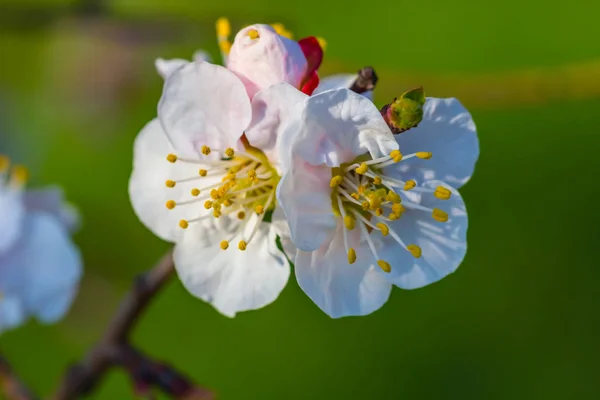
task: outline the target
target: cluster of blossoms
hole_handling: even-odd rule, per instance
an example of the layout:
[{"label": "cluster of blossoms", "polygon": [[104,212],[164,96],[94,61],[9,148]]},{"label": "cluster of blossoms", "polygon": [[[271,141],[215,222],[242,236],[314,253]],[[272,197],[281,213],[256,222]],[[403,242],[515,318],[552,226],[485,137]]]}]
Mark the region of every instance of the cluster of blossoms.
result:
[{"label": "cluster of blossoms", "polygon": [[76,294],[82,270],[80,253],[70,239],[70,233],[78,226],[78,216],[71,207],[63,201],[62,192],[56,188],[25,191],[25,185],[29,174],[23,166],[14,166],[11,170],[10,159],[0,154],[0,332],[14,328],[26,321],[29,316],[34,316],[42,322],[51,323],[61,318],[69,308]]},{"label": "cluster of blossoms", "polygon": [[322,310],[332,317],[369,314],[387,302],[393,284],[406,289],[421,287],[442,278],[457,269],[466,252],[467,213],[458,188],[470,178],[478,155],[478,144],[474,122],[458,100],[425,98],[421,89],[409,90],[379,111],[371,100],[371,86],[357,85],[361,76],[337,76],[319,80],[318,70],[323,56],[323,41],[313,37],[295,41],[283,26],[253,25],[240,30],[231,44],[229,23],[222,19],[216,25],[224,66],[212,64],[202,52],[192,60],[157,60],[157,70],[166,79],[156,118],[145,125],[134,144],[134,164],[129,190],[132,204],[141,221],[160,238],[175,243],[174,260],[180,278],[187,289],[229,317],[238,312],[260,308],[274,301],[287,283],[290,271],[288,261],[292,260],[299,285]]}]

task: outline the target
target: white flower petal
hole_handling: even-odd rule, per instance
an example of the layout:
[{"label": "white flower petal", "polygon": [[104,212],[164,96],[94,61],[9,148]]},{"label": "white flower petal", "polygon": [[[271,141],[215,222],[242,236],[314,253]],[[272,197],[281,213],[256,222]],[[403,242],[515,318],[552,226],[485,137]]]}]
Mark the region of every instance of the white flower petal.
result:
[{"label": "white flower petal", "polygon": [[294,156],[292,166],[283,176],[277,188],[277,199],[284,212],[289,224],[292,241],[302,251],[312,251],[318,249],[330,235],[331,231],[336,228],[336,220],[332,210],[330,181],[331,177],[331,169],[325,167],[308,164],[298,156]]},{"label": "white flower petal", "polygon": [[10,296],[5,293],[2,293],[0,288],[0,333],[19,326],[26,320],[26,313],[20,300],[16,297]]},{"label": "white flower petal", "polygon": [[[315,95],[322,93],[326,91],[344,88],[349,89],[354,83],[358,76],[357,74],[337,74],[335,75],[328,76],[321,79],[318,86],[312,94]],[[372,101],[373,99],[373,91],[366,91],[368,92],[362,93],[362,95]]]},{"label": "white flower petal", "polygon": [[159,58],[155,60],[155,67],[159,75],[165,80],[169,78],[174,72],[190,62],[189,60],[181,59],[167,59]]},{"label": "white flower petal", "polygon": [[470,114],[456,98],[441,99],[433,98],[428,98],[424,107],[424,117],[419,126],[396,136],[402,154],[408,154],[423,151],[432,152],[433,156],[430,160],[415,158],[400,162],[396,167],[403,176],[405,180],[414,179],[418,182],[434,179],[446,182],[457,188],[466,183],[472,175],[474,167],[479,155],[479,145],[475,125]]},{"label": "white flower petal", "polygon": [[68,309],[74,297],[82,272],[82,263],[79,251],[72,242],[65,227],[52,215],[45,213],[30,213],[26,216],[22,237],[11,252],[0,260],[0,265],[12,271],[9,275],[2,278],[14,281],[13,291],[19,289],[19,294],[27,311],[36,316],[43,322],[54,322],[63,316]]},{"label": "white flower petal", "polygon": [[297,121],[292,121],[283,134],[285,142],[292,136],[294,145],[293,151],[313,165],[325,164],[331,167],[336,167],[343,163],[352,161],[357,156],[368,152],[375,158],[388,154],[398,146],[390,130],[374,104],[364,97],[346,89],[340,89],[325,92],[306,99],[304,112],[296,116]]},{"label": "white flower petal", "polygon": [[286,83],[281,83],[272,86],[256,94],[252,101],[252,111],[253,115],[251,124],[246,131],[246,137],[251,145],[265,151],[275,149],[277,141],[292,116],[300,112],[304,101],[308,96],[290,85]]},{"label": "white flower petal", "polygon": [[282,208],[279,206],[275,208],[272,214],[271,221],[272,228],[275,234],[279,236],[280,240],[283,250],[287,257],[289,261],[293,262],[297,251],[296,247],[291,239],[291,235],[289,225],[286,218]]},{"label": "white flower petal", "polygon": [[64,198],[64,194],[61,188],[57,187],[48,187],[48,188],[28,190],[25,194],[24,199],[25,206],[28,211],[40,211],[49,213],[56,217],[70,232],[76,231],[80,224],[80,217],[76,208],[66,202]]},{"label": "white flower petal", "polygon": [[[354,264],[349,264],[343,242],[342,230],[346,228],[340,223],[324,245],[316,251],[310,252],[299,251],[295,260],[295,272],[299,285],[312,300],[326,313],[333,318],[367,315],[377,310],[388,300],[392,287],[372,263],[369,257],[359,257]],[[350,245],[358,246],[358,229],[348,233]],[[367,250],[361,249],[360,255],[369,254]]]},{"label": "white flower petal", "polygon": [[204,62],[212,62],[212,56],[206,51],[202,50],[198,50],[194,53],[193,58],[193,60],[197,62],[199,61]]},{"label": "white flower petal", "polygon": [[431,194],[424,194],[420,196],[422,206],[441,209],[448,213],[449,219],[446,223],[441,223],[434,220],[429,212],[408,209],[400,219],[389,225],[407,245],[412,244],[418,245],[422,251],[422,258],[415,258],[407,251],[403,249],[389,236],[385,237],[384,246],[381,252],[381,257],[389,262],[392,268],[391,272],[386,275],[389,281],[404,289],[414,289],[436,282],[456,270],[464,258],[467,249],[466,238],[468,223],[465,205],[458,191],[450,186],[439,181],[428,181],[422,186],[432,188],[442,185],[452,191],[452,195],[449,200],[443,201],[436,198]]},{"label": "white flower petal", "polygon": [[[290,273],[289,266],[284,254],[275,246],[276,234],[268,223],[261,224],[259,231],[247,247],[246,251],[240,251],[237,246],[243,235],[234,233],[239,229],[239,221],[223,217],[217,220],[211,219],[212,227],[207,224],[192,224],[180,242],[175,247],[174,258],[176,269],[183,284],[193,295],[209,303],[225,316],[234,317],[237,312],[262,308],[275,300],[286,285]],[[229,250],[222,250],[218,244],[225,239],[232,239]]]},{"label": "white flower petal", "polygon": [[[304,79],[307,71],[308,64],[306,58],[297,42],[278,35],[273,28],[267,25],[255,24],[242,29],[236,36],[227,60],[227,67],[238,75],[246,86],[250,98],[260,91],[280,82],[285,82],[298,88]],[[259,38],[251,39],[248,32],[252,30],[257,31]]]},{"label": "white flower petal", "polygon": [[[3,187],[3,184],[0,180],[0,224],[2,233],[0,236],[0,256],[11,248],[19,238],[21,233],[22,225],[25,214],[25,209],[23,203],[23,196],[22,191],[7,187]],[[4,179],[1,175],[0,179]]]},{"label": "white flower petal", "polygon": [[186,65],[176,71],[167,79],[158,108],[158,115],[164,129],[178,153],[186,156],[199,155],[203,145],[207,145],[213,148],[223,150],[229,147],[236,148],[240,138],[250,122],[252,116],[251,107],[244,85],[233,73],[222,67],[204,62],[194,62]]},{"label": "white flower petal", "polygon": [[180,206],[168,210],[165,203],[169,200],[192,200],[191,189],[205,187],[221,180],[218,176],[209,176],[193,181],[177,183],[175,187],[169,189],[166,185],[166,181],[190,178],[198,176],[198,171],[203,165],[180,162],[171,163],[167,161],[167,156],[174,151],[163,130],[159,121],[155,119],[148,123],[137,136],[134,146],[134,165],[129,184],[129,194],[134,210],[144,225],[160,238],[167,241],[173,242],[178,240],[184,232],[179,226],[179,220],[196,218],[208,212],[203,206],[203,201],[192,205]]}]

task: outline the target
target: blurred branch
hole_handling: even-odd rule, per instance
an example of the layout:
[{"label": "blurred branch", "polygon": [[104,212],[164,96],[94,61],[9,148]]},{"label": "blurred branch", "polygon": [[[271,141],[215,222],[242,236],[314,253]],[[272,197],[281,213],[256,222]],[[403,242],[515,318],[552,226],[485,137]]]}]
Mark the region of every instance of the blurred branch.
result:
[{"label": "blurred branch", "polygon": [[378,77],[375,71],[372,67],[364,67],[358,71],[358,76],[349,89],[359,94],[374,90],[378,80]]},{"label": "blurred branch", "polygon": [[34,400],[37,398],[24,384],[15,374],[7,360],[0,354],[0,395],[4,395],[4,398],[11,400]]},{"label": "blurred branch", "polygon": [[56,400],[66,400],[75,399],[93,390],[110,368],[117,366],[122,367],[130,374],[137,392],[149,392],[152,388],[156,388],[176,399],[212,399],[212,394],[208,391],[194,385],[185,376],[166,364],[152,360],[133,347],[129,342],[129,338],[131,331],[150,302],[174,273],[174,267],[171,250],[153,268],[136,279],[131,290],[124,299],[101,339],[88,353],[82,361],[74,365],[67,371],[59,388],[52,398]]}]

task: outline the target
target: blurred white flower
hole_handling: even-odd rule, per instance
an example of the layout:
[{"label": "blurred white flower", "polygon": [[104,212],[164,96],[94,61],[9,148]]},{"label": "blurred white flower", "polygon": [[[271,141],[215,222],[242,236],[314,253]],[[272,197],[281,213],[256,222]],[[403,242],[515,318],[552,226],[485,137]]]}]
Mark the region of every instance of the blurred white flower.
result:
[{"label": "blurred white flower", "polygon": [[[177,271],[185,287],[194,295],[213,305],[222,314],[233,317],[237,312],[261,308],[275,300],[286,284],[289,276],[289,266],[284,253],[277,248],[276,240],[278,235],[288,256],[292,257],[295,251],[289,240],[288,226],[276,202],[275,190],[280,178],[276,148],[278,128],[286,117],[271,111],[274,103],[297,103],[300,98],[282,99],[265,87],[283,81],[300,88],[307,62],[297,43],[278,35],[271,26],[253,25],[244,29],[237,35],[228,58],[229,69],[198,59],[192,62],[159,60],[156,67],[166,80],[156,119],[147,124],[137,137],[134,147],[134,164],[129,191],[134,210],[142,222],[160,238],[175,243],[174,259]],[[290,94],[303,96],[299,90]]]},{"label": "blurred white flower", "polygon": [[10,170],[10,162],[7,157],[0,155],[0,224],[2,231],[0,235],[0,332],[16,327],[32,316],[45,323],[52,323],[61,318],[69,308],[76,294],[82,271],[81,258],[78,250],[71,241],[70,232],[77,226],[78,217],[73,208],[64,203],[61,191],[56,188],[26,192],[24,187],[27,179],[27,170],[21,166],[16,166]]},{"label": "blurred white flower", "polygon": [[[407,289],[420,287],[439,280],[457,268],[466,253],[467,214],[463,201],[456,189],[470,178],[479,152],[475,126],[469,114],[456,99],[426,99],[423,120],[419,126],[399,135],[393,135],[379,111],[369,99],[345,89],[337,89],[305,98],[297,105],[278,145],[283,173],[276,195],[289,223],[292,241],[299,248],[295,258],[295,272],[300,286],[321,309],[333,318],[369,314],[382,306],[387,300],[393,284]],[[291,92],[298,92],[289,86],[283,84],[270,89],[281,98],[292,98]]]}]

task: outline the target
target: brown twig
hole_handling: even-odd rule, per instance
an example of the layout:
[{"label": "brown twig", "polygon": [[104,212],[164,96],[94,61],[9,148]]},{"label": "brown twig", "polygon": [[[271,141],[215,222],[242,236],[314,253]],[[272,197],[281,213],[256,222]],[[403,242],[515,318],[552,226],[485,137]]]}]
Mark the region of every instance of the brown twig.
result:
[{"label": "brown twig", "polygon": [[372,67],[365,67],[358,71],[358,75],[356,79],[350,88],[350,90],[360,94],[364,93],[368,91],[374,90],[377,83],[378,79],[377,75]]},{"label": "brown twig", "polygon": [[[59,388],[53,397],[54,400],[66,400],[75,399],[91,391],[101,380],[109,368],[116,366],[123,366],[131,375],[136,389],[143,387],[155,387],[176,399],[212,399],[211,393],[194,385],[185,377],[177,371],[163,364],[152,360],[134,348],[129,343],[129,335],[139,317],[153,298],[174,273],[174,268],[171,250],[151,270],[137,278],[131,291],[127,294],[100,341],[93,347],[81,362],[71,367],[67,372]],[[197,393],[201,393],[195,397],[189,397]]]},{"label": "brown twig", "polygon": [[5,398],[11,400],[34,400],[38,398],[25,385],[14,372],[6,359],[0,354],[0,395],[4,395]]}]

